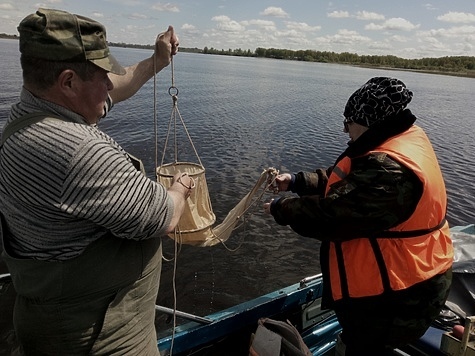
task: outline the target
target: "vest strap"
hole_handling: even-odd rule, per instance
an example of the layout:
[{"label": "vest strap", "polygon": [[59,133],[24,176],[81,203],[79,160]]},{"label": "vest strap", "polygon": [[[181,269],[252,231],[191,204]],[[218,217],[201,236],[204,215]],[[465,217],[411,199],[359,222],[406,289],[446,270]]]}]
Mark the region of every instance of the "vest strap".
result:
[{"label": "vest strap", "polygon": [[32,112],[24,115],[19,118],[12,121],[4,127],[2,134],[0,145],[0,148],[11,135],[25,127],[36,123],[42,120],[47,117],[50,117],[55,119],[62,120],[61,118],[54,116],[46,112]]},{"label": "vest strap", "polygon": [[345,299],[349,298],[350,294],[349,293],[348,280],[345,267],[344,260],[344,256],[342,246],[342,242],[340,241],[335,241],[334,243],[336,255],[340,277],[340,282],[341,290],[342,294]]},{"label": "vest strap", "polygon": [[445,225],[447,221],[445,217],[437,226],[431,228],[425,229],[414,230],[402,231],[383,231],[379,236],[375,236],[375,238],[409,238],[421,236],[425,235],[440,229]]},{"label": "vest strap", "polygon": [[[26,127],[39,122],[47,118],[50,119],[54,119],[62,121],[71,121],[64,118],[57,116],[52,115],[47,112],[43,112],[34,112],[26,114],[12,121],[4,127],[1,138],[0,149],[9,137],[16,132]],[[127,154],[135,168],[139,171],[144,175],[146,175],[145,169],[142,161],[136,157],[128,153]]]},{"label": "vest strap", "polygon": [[369,239],[370,244],[374,254],[379,269],[384,291],[387,292],[391,290],[390,280],[387,267],[380,247],[376,239]]}]

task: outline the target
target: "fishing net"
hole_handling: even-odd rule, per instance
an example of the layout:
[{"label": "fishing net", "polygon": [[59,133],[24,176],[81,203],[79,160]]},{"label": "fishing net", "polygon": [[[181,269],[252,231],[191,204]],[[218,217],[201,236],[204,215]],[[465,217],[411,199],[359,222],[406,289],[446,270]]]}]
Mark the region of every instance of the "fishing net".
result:
[{"label": "fishing net", "polygon": [[180,243],[185,243],[194,245],[198,245],[213,238],[212,226],[216,220],[215,214],[213,213],[206,180],[204,167],[198,164],[189,162],[176,162],[178,163],[166,164],[157,168],[157,180],[167,188],[169,188],[173,182],[173,178],[176,173],[187,173],[195,181],[195,187],[187,201],[184,212],[179,222],[177,229],[179,233],[170,235],[173,237],[177,236]]},{"label": "fishing net", "polygon": [[[174,68],[172,59],[171,65],[172,85],[167,92],[172,97],[173,105],[160,166],[156,161],[156,177],[158,182],[168,188],[172,185],[174,176],[178,173],[186,173],[195,181],[195,186],[186,202],[187,202],[184,212],[174,233],[169,236],[182,244],[188,244],[196,246],[212,246],[218,243],[224,243],[230,236],[239,221],[248,211],[250,207],[260,201],[267,188],[274,182],[277,172],[274,168],[269,168],[263,171],[253,188],[239,202],[227,215],[220,225],[214,226],[216,218],[212,208],[203,165],[183,119],[179,111],[177,103],[178,99],[178,91],[174,82]],[[191,145],[197,163],[186,160],[180,160],[178,156],[179,144],[183,144],[183,140],[178,140],[179,125]],[[169,142],[172,141],[174,149],[172,163],[164,163]],[[157,134],[155,132],[156,142],[156,160],[158,155]],[[156,121],[156,111],[154,117]],[[157,121],[154,126],[157,127]]]},{"label": "fishing net", "polygon": [[254,205],[261,200],[262,195],[267,188],[268,182],[272,181],[277,172],[274,168],[269,168],[263,171],[254,186],[238,203],[227,215],[223,221],[218,225],[214,226],[216,218],[212,208],[205,176],[205,170],[203,166],[199,164],[188,162],[179,162],[162,165],[157,168],[157,180],[167,188],[171,186],[175,173],[187,173],[195,180],[195,187],[187,201],[184,212],[179,222],[176,232],[169,235],[180,243],[203,247],[212,246],[218,243],[223,243],[228,239],[238,223],[244,216],[250,207]]}]

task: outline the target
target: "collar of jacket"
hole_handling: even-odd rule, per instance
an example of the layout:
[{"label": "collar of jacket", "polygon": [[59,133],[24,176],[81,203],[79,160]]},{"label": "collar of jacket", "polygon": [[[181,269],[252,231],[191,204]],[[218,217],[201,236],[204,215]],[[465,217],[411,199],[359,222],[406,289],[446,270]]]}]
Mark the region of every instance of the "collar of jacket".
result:
[{"label": "collar of jacket", "polygon": [[393,117],[385,120],[379,124],[373,126],[359,137],[355,142],[349,142],[348,147],[339,157],[335,163],[335,164],[344,157],[347,156],[350,158],[360,156],[377,147],[388,139],[397,135],[409,129],[413,125],[416,120],[416,118],[409,109],[406,109]]}]

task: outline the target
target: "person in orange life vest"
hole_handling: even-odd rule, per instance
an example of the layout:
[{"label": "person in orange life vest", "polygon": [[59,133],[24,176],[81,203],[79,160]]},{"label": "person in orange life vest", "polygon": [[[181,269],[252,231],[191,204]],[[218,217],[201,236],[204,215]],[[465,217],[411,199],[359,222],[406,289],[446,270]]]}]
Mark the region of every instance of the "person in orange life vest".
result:
[{"label": "person in orange life vest", "polygon": [[279,225],[288,225],[300,235],[321,240],[320,260],[324,283],[323,306],[334,309],[342,328],[341,338],[346,348],[346,355],[383,355],[421,337],[439,313],[446,300],[451,282],[451,270],[453,251],[446,215],[447,199],[443,177],[435,154],[428,138],[422,129],[414,124],[416,117],[406,107],[414,95],[401,80],[385,77],[374,77],[350,96],[344,111],[344,132],[349,134],[350,140],[347,148],[330,168],[294,174],[285,173],[277,176],[276,181],[279,191],[291,191],[299,197],[281,197],[264,204],[264,210],[272,215]]}]

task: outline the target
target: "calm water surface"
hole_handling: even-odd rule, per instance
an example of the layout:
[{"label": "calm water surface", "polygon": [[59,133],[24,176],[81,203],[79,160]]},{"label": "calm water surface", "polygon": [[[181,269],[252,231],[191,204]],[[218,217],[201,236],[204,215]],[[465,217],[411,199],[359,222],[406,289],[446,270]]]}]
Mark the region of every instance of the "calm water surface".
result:
[{"label": "calm water surface", "polygon": [[[337,65],[288,61],[179,53],[174,60],[174,83],[178,90],[178,108],[204,166],[213,209],[219,222],[253,185],[264,168],[272,166],[283,172],[294,172],[329,166],[345,148],[348,136],[342,132],[342,114],[347,98],[372,76],[394,76],[404,81],[415,94],[409,107],[418,118],[417,124],[426,130],[438,155],[446,182],[449,199],[448,220],[452,225],[474,223],[475,174],[472,166],[475,161],[474,127],[474,103],[475,79],[388,70],[376,70]],[[244,227],[231,236],[226,247],[220,245],[210,248],[182,247],[177,259],[176,287],[178,310],[204,315],[292,283],[319,272],[318,242],[298,236],[289,229],[278,226],[258,208]],[[157,131],[159,160],[164,149],[169,157],[175,150],[163,147],[172,110],[172,100],[168,93],[172,78],[170,66],[158,75],[155,102],[153,80],[149,81],[136,96],[125,103],[119,103],[99,126],[113,137],[129,152],[143,158],[149,177],[154,178],[155,156],[155,127]],[[2,64],[2,90],[0,94],[0,126],[5,120],[11,103],[17,101],[21,84],[21,75],[18,59],[18,42],[11,40],[0,40]],[[172,281],[174,261],[164,261],[159,301],[161,305],[173,307]],[[151,55],[151,51],[113,48],[113,53],[125,66]],[[179,157],[193,157],[189,142],[179,135]],[[164,252],[169,259],[173,257],[173,243],[164,241]]]}]

